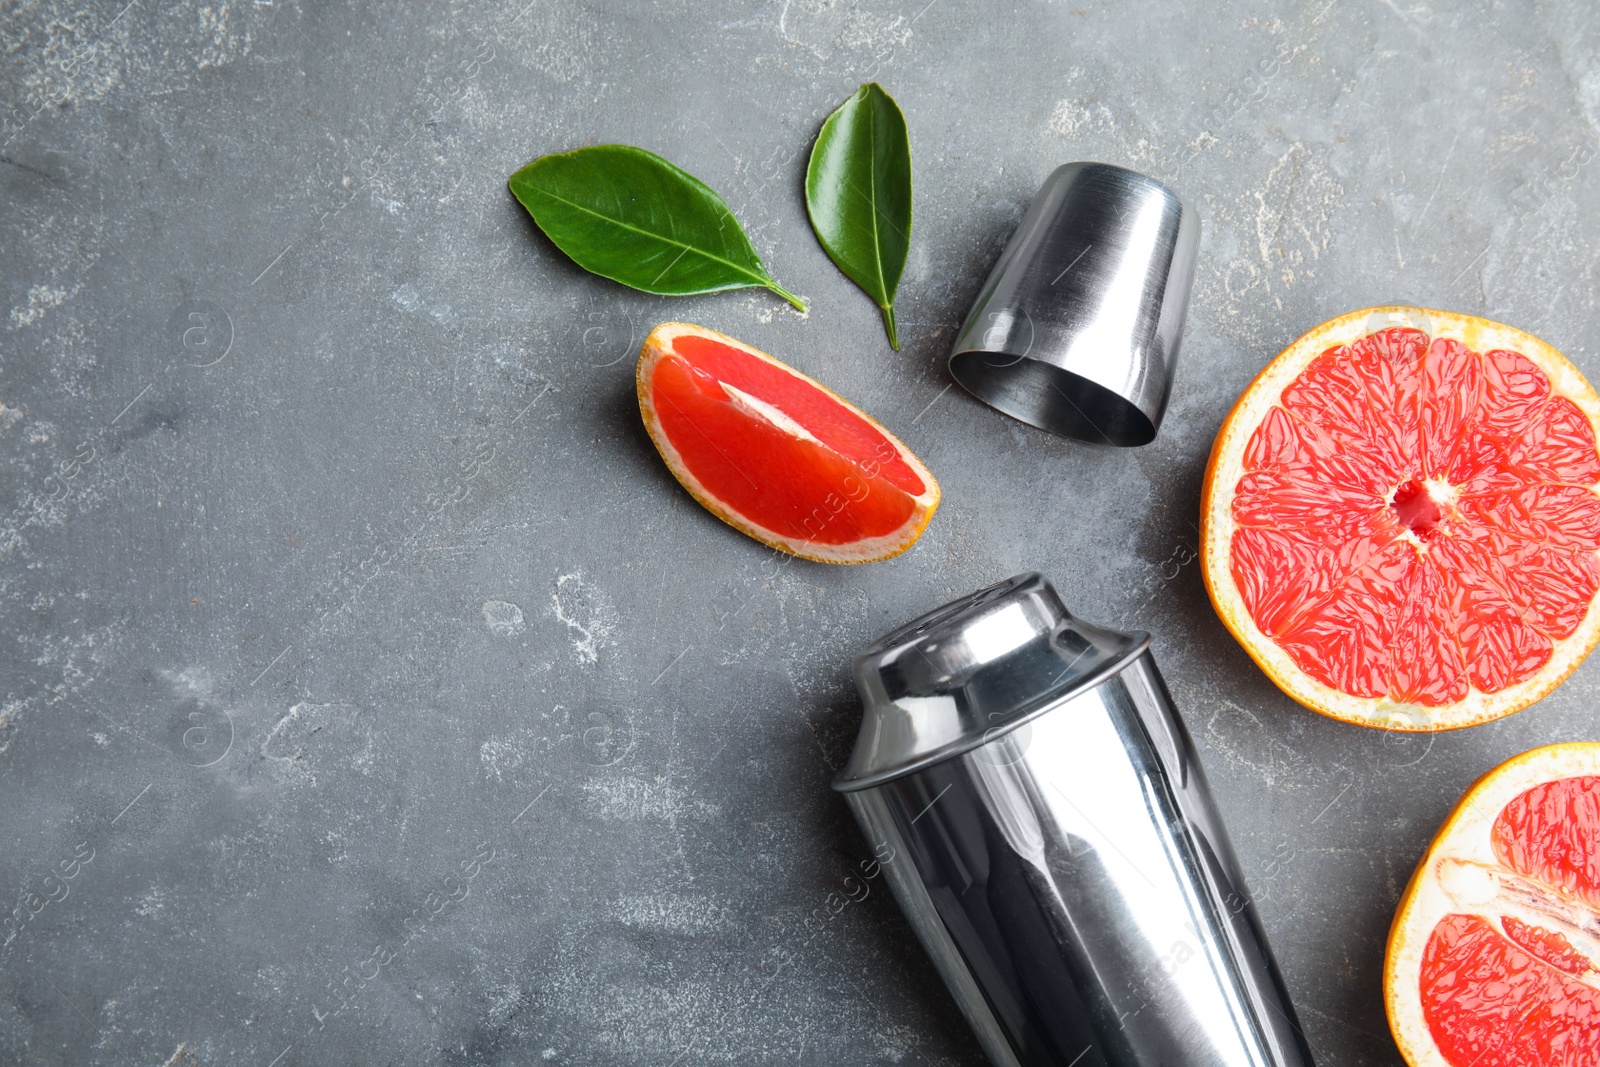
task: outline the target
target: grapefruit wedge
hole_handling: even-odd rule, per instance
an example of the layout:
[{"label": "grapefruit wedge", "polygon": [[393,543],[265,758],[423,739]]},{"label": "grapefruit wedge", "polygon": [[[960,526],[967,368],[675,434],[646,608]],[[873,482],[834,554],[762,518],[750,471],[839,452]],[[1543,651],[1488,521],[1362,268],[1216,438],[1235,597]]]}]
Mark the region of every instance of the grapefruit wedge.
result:
[{"label": "grapefruit wedge", "polygon": [[1474,725],[1518,711],[1547,694],[1579,664],[1600,638],[1600,613],[1593,605],[1600,586],[1600,455],[1595,446],[1600,400],[1579,371],[1551,346],[1520,330],[1476,317],[1420,308],[1388,307],[1359,310],[1324,323],[1289,346],[1249,386],[1224,421],[1213,446],[1202,495],[1201,561],[1204,580],[1218,615],[1251,656],[1285,693],[1316,711],[1349,722],[1401,730],[1439,730]]},{"label": "grapefruit wedge", "polygon": [[824,563],[864,563],[897,556],[921,536],[939,503],[940,489],[932,475],[901,441],[852,404],[800,372],[735,339],[695,325],[671,322],[656,326],[642,345],[637,374],[638,396],[645,427],[674,477],[706,508],[729,525],[777,550]]},{"label": "grapefruit wedge", "polygon": [[1593,1067],[1600,1062],[1600,743],[1568,743],[1537,749],[1512,759],[1476,782],[1449,816],[1415,872],[1399,906],[1388,943],[1384,977],[1385,1000],[1393,1036],[1411,1067]]}]

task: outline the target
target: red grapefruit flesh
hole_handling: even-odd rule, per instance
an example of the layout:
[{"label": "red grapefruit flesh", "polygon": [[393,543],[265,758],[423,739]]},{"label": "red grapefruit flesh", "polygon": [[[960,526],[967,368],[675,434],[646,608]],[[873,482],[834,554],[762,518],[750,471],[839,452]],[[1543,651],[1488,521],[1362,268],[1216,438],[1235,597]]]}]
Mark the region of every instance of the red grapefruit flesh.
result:
[{"label": "red grapefruit flesh", "polygon": [[1378,307],[1333,319],[1295,342],[1252,383],[1224,422],[1214,446],[1203,495],[1202,561],[1206,584],[1220,616],[1250,654],[1286,693],[1318,711],[1348,721],[1397,729],[1430,730],[1473,725],[1519,710],[1552,690],[1600,640],[1600,613],[1592,609],[1600,584],[1600,398],[1564,356],[1533,336],[1488,320],[1427,309]]},{"label": "red grapefruit flesh", "polygon": [[861,563],[897,556],[917,541],[939,503],[940,491],[935,479],[905,445],[869,416],[819,383],[754,348],[714,331],[683,323],[663,323],[645,339],[638,367],[638,396],[646,428],[672,473],[701,504],[735,528],[777,549],[820,562]]},{"label": "red grapefruit flesh", "polygon": [[1593,1067],[1600,1062],[1600,767],[1600,743],[1571,743],[1534,750],[1505,763],[1473,786],[1447,820],[1416,871],[1398,909],[1385,958],[1385,998],[1392,1029],[1403,1054],[1413,1067]]}]

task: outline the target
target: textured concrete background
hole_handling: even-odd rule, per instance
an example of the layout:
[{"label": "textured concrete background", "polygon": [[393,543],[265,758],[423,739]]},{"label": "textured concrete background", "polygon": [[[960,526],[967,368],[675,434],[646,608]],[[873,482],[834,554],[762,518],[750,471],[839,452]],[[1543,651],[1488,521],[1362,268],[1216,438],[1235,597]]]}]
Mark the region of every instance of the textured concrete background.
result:
[{"label": "textured concrete background", "polygon": [[[0,606],[0,897],[11,916],[0,952],[0,1064],[980,1064],[981,1057],[883,887],[840,908],[844,879],[867,849],[828,783],[854,735],[849,655],[889,625],[1018,570],[1042,569],[1085,617],[1155,631],[1157,654],[1197,740],[1312,1044],[1324,1065],[1397,1064],[1380,1005],[1382,945],[1398,894],[1434,827],[1473,777],[1541,742],[1592,737],[1600,660],[1511,720],[1435,738],[1380,734],[1321,719],[1278,694],[1212,616],[1193,559],[1200,475],[1212,435],[1237,392],[1286,342],[1327,316],[1398,300],[1488,314],[1543,335],[1594,376],[1600,17],[1584,2],[1350,0],[1194,5],[774,0],[727,5],[541,0],[427,5],[43,0],[0,12]],[[1065,442],[1007,420],[952,388],[941,364],[956,325],[1040,179],[1075,158],[1123,163],[1172,182],[1199,207],[1205,229],[1187,345],[1162,436],[1125,452]],[[915,550],[891,562],[841,569],[780,558],[708,517],[669,477],[642,431],[632,395],[633,354],[646,329],[668,317],[700,322],[760,345],[850,396],[905,438],[943,481],[944,506]],[[807,318],[762,291],[674,301],[590,278],[554,253],[503,187],[532,156],[607,140],[662,152],[725,195],[778,280],[814,301]],[[871,303],[834,270],[809,233],[800,192],[805,155],[823,116],[865,79],[880,79],[906,109],[915,154],[916,232],[899,305],[906,351],[889,351]]]}]

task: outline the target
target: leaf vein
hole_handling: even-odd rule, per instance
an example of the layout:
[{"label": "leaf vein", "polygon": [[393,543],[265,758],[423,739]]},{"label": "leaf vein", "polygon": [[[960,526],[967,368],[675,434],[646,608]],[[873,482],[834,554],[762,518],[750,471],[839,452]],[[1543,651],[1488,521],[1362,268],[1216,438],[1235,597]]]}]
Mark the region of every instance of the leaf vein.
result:
[{"label": "leaf vein", "polygon": [[752,279],[755,285],[767,285],[770,277],[688,243],[650,231],[597,211],[579,203],[560,196],[544,188],[537,188],[540,194],[574,209],[617,227],[683,250],[679,257],[690,251],[705,259],[724,265],[742,276]]},{"label": "leaf vein", "polygon": [[883,266],[883,254],[880,241],[878,221],[879,212],[877,194],[878,162],[876,148],[876,114],[869,109],[868,116],[868,123],[870,158],[869,174],[871,195],[869,201],[871,210],[874,251],[874,266],[877,272],[878,296],[881,301],[888,297]]}]

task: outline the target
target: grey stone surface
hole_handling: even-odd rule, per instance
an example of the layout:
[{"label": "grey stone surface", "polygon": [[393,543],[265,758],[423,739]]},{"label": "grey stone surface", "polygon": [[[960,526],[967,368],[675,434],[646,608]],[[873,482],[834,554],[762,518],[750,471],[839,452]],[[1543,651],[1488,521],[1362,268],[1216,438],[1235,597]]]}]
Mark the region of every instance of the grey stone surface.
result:
[{"label": "grey stone surface", "polygon": [[[1013,571],[1042,569],[1087,618],[1153,630],[1160,662],[1196,737],[1310,1040],[1323,1065],[1396,1064],[1379,991],[1384,938],[1397,896],[1436,824],[1471,780],[1514,752],[1593,734],[1598,660],[1533,709],[1500,723],[1432,738],[1382,734],[1324,720],[1283,698],[1218,624],[1192,561],[1200,478],[1212,435],[1237,392],[1285,343],[1333,313],[1393,300],[1485,313],[1542,334],[1593,375],[1600,66],[1594,9],[1585,3],[1352,1],[1194,5],[777,0],[726,5],[538,0],[463,4],[40,0],[0,11],[0,430],[0,896],[14,923],[0,957],[0,1064],[978,1064],[981,1058],[883,887],[834,913],[845,876],[867,850],[828,783],[856,727],[848,657],[886,627]],[[1065,442],[1004,419],[952,388],[941,364],[956,324],[1040,179],[1073,158],[1123,163],[1172,182],[1198,205],[1206,226],[1186,351],[1160,439],[1126,452]],[[852,397],[906,438],[942,480],[946,502],[917,548],[893,562],[839,569],[781,558],[714,521],[677,487],[650,447],[633,406],[632,355],[647,328],[670,317],[703,323],[760,345]],[[762,291],[674,301],[588,277],[553,252],[504,189],[504,178],[534,155],[605,140],[664,153],[725,194],[777,278],[814,302],[807,318]],[[809,233],[800,196],[804,156],[824,114],[865,79],[880,79],[906,108],[916,160],[916,230],[899,309],[906,351],[889,351],[872,304],[833,269]]]}]

